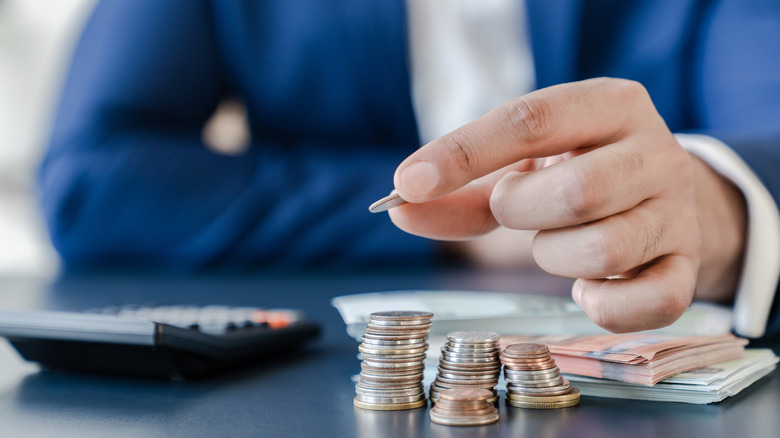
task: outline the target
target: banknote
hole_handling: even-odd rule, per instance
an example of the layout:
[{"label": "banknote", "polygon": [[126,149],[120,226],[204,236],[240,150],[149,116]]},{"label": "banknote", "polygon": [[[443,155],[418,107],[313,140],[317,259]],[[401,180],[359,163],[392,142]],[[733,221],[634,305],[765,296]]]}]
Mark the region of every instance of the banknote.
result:
[{"label": "banknote", "polygon": [[747,340],[730,334],[715,336],[662,336],[653,334],[640,333],[636,334],[611,334],[580,336],[502,336],[501,345],[525,342],[534,342],[546,344],[560,369],[565,373],[608,379],[645,385],[653,385],[662,380],[681,373],[742,357]]},{"label": "banknote", "polygon": [[778,358],[771,349],[746,349],[741,358],[683,373],[667,378],[653,386],[634,384],[565,373],[565,377],[579,388],[582,395],[601,397],[700,404],[715,403],[737,394],[773,371],[777,366]]}]

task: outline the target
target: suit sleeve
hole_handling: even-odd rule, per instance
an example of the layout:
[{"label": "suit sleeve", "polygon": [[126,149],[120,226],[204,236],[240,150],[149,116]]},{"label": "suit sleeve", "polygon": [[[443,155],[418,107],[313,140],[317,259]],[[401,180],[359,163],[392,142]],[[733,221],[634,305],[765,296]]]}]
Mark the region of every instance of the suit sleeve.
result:
[{"label": "suit sleeve", "polygon": [[[720,139],[737,153],[769,191],[776,205],[780,205],[780,122],[780,52],[775,47],[780,38],[780,3],[769,0],[759,0],[747,2],[736,0],[717,1],[704,21],[704,25],[696,58],[698,62],[694,70],[694,88],[699,97],[696,111],[703,133]],[[776,291],[766,330],[766,337],[780,337],[780,291]],[[778,266],[774,273],[774,284],[777,284]],[[760,233],[762,230],[749,230],[749,233]]]},{"label": "suit sleeve", "polygon": [[209,152],[201,140],[201,129],[221,99],[231,93],[230,84],[222,68],[209,2],[194,0],[118,0],[99,3],[75,51],[51,135],[50,147],[38,173],[43,207],[53,243],[68,266],[89,266],[119,263],[191,269],[225,264],[255,266],[358,265],[391,262],[418,263],[429,260],[433,250],[430,242],[402,233],[383,215],[369,215],[366,205],[391,190],[393,169],[405,154],[405,149],[367,144],[348,149],[314,142],[278,145],[261,138],[255,140],[248,153],[234,158]]}]

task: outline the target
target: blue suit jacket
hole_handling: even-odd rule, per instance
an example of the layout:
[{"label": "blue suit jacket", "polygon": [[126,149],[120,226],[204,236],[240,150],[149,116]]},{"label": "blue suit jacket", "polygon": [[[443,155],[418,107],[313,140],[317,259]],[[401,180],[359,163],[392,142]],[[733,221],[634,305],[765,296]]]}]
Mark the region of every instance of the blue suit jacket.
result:
[{"label": "blue suit jacket", "polygon": [[[420,263],[432,260],[433,244],[397,230],[384,215],[368,215],[366,205],[390,191],[395,166],[419,145],[409,90],[404,2],[399,0],[290,0],[286,1],[116,0],[99,4],[75,52],[40,178],[45,214],[55,246],[68,264],[138,263],[190,268],[227,264],[275,266],[346,265],[386,262]],[[768,0],[695,1],[691,0],[526,0],[538,87],[596,76],[625,77],[644,83],[672,131],[697,131],[725,139],[750,164],[777,199],[780,194],[780,42],[780,2]],[[253,140],[250,152],[236,158],[208,153],[201,142],[201,129],[219,101],[227,96],[238,96],[247,104]]]}]

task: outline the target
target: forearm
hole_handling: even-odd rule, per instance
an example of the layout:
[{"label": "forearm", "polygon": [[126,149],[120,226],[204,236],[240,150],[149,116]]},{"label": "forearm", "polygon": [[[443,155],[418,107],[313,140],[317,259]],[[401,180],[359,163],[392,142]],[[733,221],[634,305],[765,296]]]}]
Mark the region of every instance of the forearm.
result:
[{"label": "forearm", "polygon": [[327,144],[283,146],[268,143],[257,145],[247,154],[237,157],[217,155],[200,146],[196,135],[168,134],[147,131],[117,133],[100,145],[84,145],[65,154],[52,153],[42,166],[41,181],[45,213],[56,246],[70,264],[102,264],[116,262],[190,268],[222,264],[261,266],[354,265],[388,261],[413,263],[422,261],[431,255],[430,243],[404,234],[382,217],[368,214],[365,208],[377,194],[384,192],[398,158],[392,148],[370,145],[336,154]]}]

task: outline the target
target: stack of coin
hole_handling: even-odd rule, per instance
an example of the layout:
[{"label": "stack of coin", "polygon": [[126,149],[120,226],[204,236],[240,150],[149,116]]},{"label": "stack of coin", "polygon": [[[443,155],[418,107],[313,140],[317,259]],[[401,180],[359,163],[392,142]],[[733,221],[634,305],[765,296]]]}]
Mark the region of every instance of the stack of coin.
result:
[{"label": "stack of coin", "polygon": [[431,420],[435,423],[452,426],[475,426],[495,423],[499,418],[498,410],[488,401],[494,396],[490,390],[477,388],[451,388],[441,391],[438,401],[430,412]]},{"label": "stack of coin", "polygon": [[579,390],[562,377],[559,370],[546,345],[530,343],[509,345],[501,352],[501,361],[504,366],[504,374],[507,385],[507,401],[511,406],[524,408],[543,409],[553,409],[574,406],[579,403],[580,395]]},{"label": "stack of coin", "polygon": [[449,388],[486,389],[492,394],[488,401],[494,404],[498,399],[498,394],[495,388],[499,378],[501,367],[499,356],[500,350],[498,343],[500,335],[493,332],[465,331],[449,333],[445,344],[442,348],[436,380],[431,385],[429,395],[432,402],[436,403],[442,391]]},{"label": "stack of coin", "polygon": [[356,397],[353,404],[358,408],[376,410],[397,410],[419,408],[427,404],[422,382],[428,335],[431,325],[432,313],[409,311],[392,311],[388,312],[377,312],[370,315],[369,323],[359,348],[362,360],[360,378],[356,386]]}]

